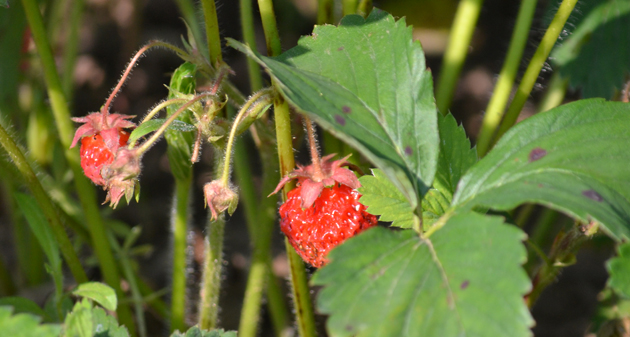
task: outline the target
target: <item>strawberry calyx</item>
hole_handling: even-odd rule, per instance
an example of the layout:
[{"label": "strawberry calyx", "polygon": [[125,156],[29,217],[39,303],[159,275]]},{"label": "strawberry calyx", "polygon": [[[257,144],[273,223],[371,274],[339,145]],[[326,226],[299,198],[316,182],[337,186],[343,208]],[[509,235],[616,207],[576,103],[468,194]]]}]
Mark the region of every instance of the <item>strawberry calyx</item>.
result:
[{"label": "strawberry calyx", "polygon": [[331,187],[338,183],[349,187],[352,189],[358,189],[361,185],[358,179],[351,170],[341,167],[351,165],[347,160],[350,155],[338,160],[330,161],[336,154],[331,154],[322,158],[318,165],[312,164],[305,167],[298,165],[298,169],[294,170],[281,180],[274,191],[269,195],[277,194],[284,185],[293,179],[297,179],[301,187],[300,195],[301,199],[301,208],[305,209],[311,206],[321,193],[324,187]]},{"label": "strawberry calyx", "polygon": [[132,128],[136,127],[136,124],[127,120],[136,116],[95,112],[87,115],[88,116],[71,118],[74,122],[83,123],[76,131],[72,142],[70,148],[73,148],[82,137],[98,134],[102,136],[106,146],[114,153],[118,150],[120,139],[119,130],[127,128]]}]

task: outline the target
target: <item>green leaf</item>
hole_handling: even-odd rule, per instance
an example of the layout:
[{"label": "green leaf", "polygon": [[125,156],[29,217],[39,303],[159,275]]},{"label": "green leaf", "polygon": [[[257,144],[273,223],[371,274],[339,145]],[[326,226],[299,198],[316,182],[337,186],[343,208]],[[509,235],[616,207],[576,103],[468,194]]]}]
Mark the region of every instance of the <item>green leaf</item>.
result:
[{"label": "green leaf", "polygon": [[41,318],[27,313],[23,313],[12,315],[12,308],[0,306],[0,330],[3,336],[20,337],[54,337],[58,336],[62,326],[55,324],[45,324],[39,325]]},{"label": "green leaf", "polygon": [[173,332],[170,337],[237,337],[236,331],[227,331],[227,332],[222,329],[210,330],[212,331],[205,330],[201,330],[198,326],[194,326],[184,333],[177,331]]},{"label": "green leaf", "polygon": [[319,311],[330,316],[326,325],[331,336],[399,336],[403,337],[500,336],[529,336],[533,321],[522,297],[530,288],[530,281],[521,266],[527,255],[521,242],[526,235],[517,228],[503,224],[501,218],[469,213],[452,216],[444,226],[424,240],[412,231],[392,231],[377,227],[348,240],[329,254],[331,262],[314,275],[313,284],[323,286],[317,301]]},{"label": "green leaf", "polygon": [[0,307],[7,306],[11,306],[16,314],[22,313],[26,313],[38,316],[43,319],[47,319],[49,317],[44,310],[39,307],[36,303],[29,299],[22,297],[2,297],[0,300]]},{"label": "green leaf", "polygon": [[618,294],[627,299],[630,299],[630,243],[624,243],[618,247],[618,256],[607,262],[607,267],[610,277],[608,282],[610,287]]},{"label": "green leaf", "polygon": [[590,99],[567,104],[529,118],[515,126],[505,134],[490,153],[469,170],[461,180],[453,200],[454,208],[469,209],[479,205],[499,210],[508,210],[526,202],[538,203],[555,209],[586,222],[593,220],[600,222],[604,230],[614,238],[630,237],[630,171],[627,166],[630,161],[630,132],[630,105],[618,102],[606,102],[600,99]]},{"label": "green leaf", "polygon": [[[148,134],[155,131],[165,123],[166,119],[152,119],[145,122],[140,125],[135,129],[134,129],[130,135],[129,140],[130,143],[135,141]],[[195,126],[179,120],[174,120],[167,128],[167,130],[170,130],[182,132],[190,132],[196,130]]]},{"label": "green leaf", "polygon": [[115,318],[107,314],[102,308],[94,307],[88,300],[84,300],[76,303],[71,313],[67,314],[64,324],[64,337],[130,337],[127,329],[123,326],[119,326]]},{"label": "green leaf", "polygon": [[392,222],[391,226],[405,228],[412,228],[415,220],[414,211],[404,195],[390,182],[382,171],[378,169],[372,169],[372,175],[365,175],[359,178],[362,186],[358,190],[362,194],[360,202],[366,206],[369,213],[376,215],[380,215],[379,221]]},{"label": "green leaf", "polygon": [[[560,67],[561,74],[569,79],[570,87],[581,88],[583,97],[588,98],[595,97],[612,98],[615,93],[615,89],[620,90],[630,71],[630,1],[626,0],[610,1],[591,1],[585,2],[599,5],[579,10],[581,17],[576,21],[571,22],[567,29],[573,30],[572,34],[554,49],[551,58],[554,64]],[[575,25],[575,29],[570,28]]]},{"label": "green leaf", "polygon": [[[192,153],[192,149],[195,139],[194,134],[189,132],[183,132],[173,129],[168,129],[165,133],[165,138],[168,144],[167,153],[171,170],[176,179],[189,179],[192,175],[192,165],[191,161]],[[196,65],[186,62],[179,66],[172,75],[169,87],[169,99],[175,98],[182,94],[194,94],[196,86],[195,76],[197,69]],[[178,116],[177,119],[182,122],[190,125],[194,124],[194,117],[189,108]],[[179,104],[167,106],[167,116],[170,116],[177,111],[180,106]]]},{"label": "green leaf", "polygon": [[59,247],[46,216],[38,205],[34,197],[21,193],[17,192],[13,195],[20,210],[24,215],[32,231],[47,257],[50,266],[47,269],[52,276],[58,295],[63,292],[63,281],[62,262],[60,254]]},{"label": "green leaf", "polygon": [[383,171],[415,208],[417,201],[426,193],[434,178],[438,153],[437,113],[434,100],[431,74],[426,68],[423,52],[419,43],[413,41],[411,27],[406,26],[404,18],[397,21],[390,15],[375,8],[367,19],[354,15],[346,16],[338,27],[327,25],[316,27],[311,37],[302,37],[297,46],[281,55],[278,59],[264,57],[233,40],[229,40],[229,44],[247,54],[265,67],[274,79],[276,84],[288,101],[334,135],[357,149]]},{"label": "green leaf", "polygon": [[108,310],[115,311],[117,306],[117,299],[115,291],[112,288],[105,284],[97,282],[87,282],[79,285],[76,290],[72,291],[74,295],[84,297],[88,299],[92,300],[96,302]]}]

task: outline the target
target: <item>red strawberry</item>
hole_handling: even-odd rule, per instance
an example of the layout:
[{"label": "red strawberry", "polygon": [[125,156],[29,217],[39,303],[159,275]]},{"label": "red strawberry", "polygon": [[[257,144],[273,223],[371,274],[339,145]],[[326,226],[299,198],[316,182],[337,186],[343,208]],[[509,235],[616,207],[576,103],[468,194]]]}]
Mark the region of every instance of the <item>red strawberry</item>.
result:
[{"label": "red strawberry", "polygon": [[[80,158],[81,156],[81,167],[83,168],[85,175],[98,185],[105,185],[105,181],[102,176],[101,171],[104,165],[108,165],[112,163],[114,159],[114,154],[110,148],[108,148],[99,132],[91,136],[86,136],[81,139]],[[125,146],[129,138],[129,133],[119,129],[119,147]]]},{"label": "red strawberry", "polygon": [[84,171],[85,175],[98,185],[106,185],[101,173],[103,166],[111,164],[118,149],[126,144],[129,138],[129,134],[122,129],[129,128],[135,127],[135,124],[127,120],[134,117],[125,115],[104,113],[99,112],[97,113],[92,113],[84,117],[76,118],[72,118],[73,121],[83,123],[77,130],[74,136],[71,147],[75,146],[80,139],[81,141],[81,147],[80,151],[81,159],[81,165]]},{"label": "red strawberry", "polygon": [[326,255],[332,249],[347,239],[377,224],[377,218],[365,211],[366,207],[359,202],[360,194],[356,189],[360,187],[360,183],[354,174],[349,170],[340,166],[349,165],[346,161],[347,157],[331,163],[327,161],[334,155],[324,157],[321,161],[319,169],[313,165],[298,168],[281,181],[275,192],[279,191],[282,186],[291,179],[298,178],[299,185],[288,193],[288,200],[280,207],[281,229],[297,252],[304,260],[315,267],[320,267],[327,263]]}]

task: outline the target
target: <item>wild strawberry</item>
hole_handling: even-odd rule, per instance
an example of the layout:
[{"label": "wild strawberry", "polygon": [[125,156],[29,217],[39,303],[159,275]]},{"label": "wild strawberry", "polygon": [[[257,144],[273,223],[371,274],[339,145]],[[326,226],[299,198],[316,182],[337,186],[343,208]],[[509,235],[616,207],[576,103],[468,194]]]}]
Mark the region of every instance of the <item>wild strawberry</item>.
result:
[{"label": "wild strawberry", "polygon": [[84,117],[76,118],[72,118],[73,121],[83,123],[76,131],[71,147],[75,146],[80,139],[81,141],[81,147],[80,151],[81,159],[81,165],[86,176],[92,180],[95,184],[104,186],[106,184],[101,172],[104,166],[111,164],[118,149],[126,145],[130,134],[122,129],[135,127],[135,124],[126,119],[134,117],[125,115],[104,113],[99,112],[97,113],[92,113]]},{"label": "wild strawberry", "polygon": [[347,157],[337,161],[329,162],[333,155],[323,157],[320,164],[298,168],[281,181],[274,193],[279,191],[282,186],[291,179],[298,178],[298,186],[289,192],[287,201],[281,206],[279,211],[281,219],[280,225],[281,229],[297,252],[304,260],[315,267],[321,267],[327,263],[326,255],[329,251],[349,238],[369,228],[377,225],[377,218],[365,211],[366,207],[359,202],[360,194],[356,189],[360,187],[360,183],[352,171],[340,166],[349,165],[346,161]]}]

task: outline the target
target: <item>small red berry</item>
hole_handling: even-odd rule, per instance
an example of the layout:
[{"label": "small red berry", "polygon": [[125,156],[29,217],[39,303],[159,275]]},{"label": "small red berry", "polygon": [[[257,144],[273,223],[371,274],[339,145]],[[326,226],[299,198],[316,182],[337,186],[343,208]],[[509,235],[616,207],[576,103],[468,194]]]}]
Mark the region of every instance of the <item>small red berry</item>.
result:
[{"label": "small red berry", "polygon": [[366,207],[359,202],[360,192],[347,186],[337,183],[333,186],[324,188],[318,197],[310,207],[302,209],[301,205],[302,201],[301,196],[302,185],[290,191],[286,202],[279,209],[281,219],[280,228],[296,251],[304,260],[315,267],[321,267],[329,261],[325,258],[329,251],[349,238],[369,228],[377,225],[377,217],[365,211]]},{"label": "small red berry", "polygon": [[[81,138],[80,156],[81,160],[81,167],[83,168],[85,175],[98,185],[105,185],[105,180],[103,179],[101,171],[104,165],[108,165],[112,163],[114,159],[113,149],[109,148],[105,143],[100,133],[99,133]],[[119,129],[119,147],[125,146],[129,138],[129,133]]]},{"label": "small red berry", "polygon": [[349,238],[369,228],[377,225],[377,218],[365,211],[366,207],[359,202],[360,194],[356,189],[362,186],[352,171],[342,167],[348,165],[347,157],[336,161],[328,161],[335,155],[330,155],[321,159],[318,166],[311,165],[304,167],[300,167],[281,180],[274,193],[278,192],[289,180],[297,178],[299,182],[298,186],[289,192],[287,200],[280,208],[281,229],[297,252],[304,260],[315,267],[321,267],[327,263],[326,255],[329,251]]}]

